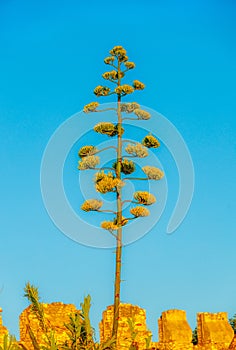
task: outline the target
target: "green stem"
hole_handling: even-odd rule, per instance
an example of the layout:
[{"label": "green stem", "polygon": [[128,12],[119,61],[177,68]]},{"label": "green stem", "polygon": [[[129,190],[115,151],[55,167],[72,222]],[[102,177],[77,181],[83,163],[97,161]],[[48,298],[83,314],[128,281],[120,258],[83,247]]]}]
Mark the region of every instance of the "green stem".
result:
[{"label": "green stem", "polygon": [[100,110],[101,109],[97,110],[97,109],[94,111],[91,112],[99,112],[112,111],[110,110],[116,111],[116,109],[114,108],[108,108],[104,109]]},{"label": "green stem", "polygon": [[124,203],[128,203],[141,204],[139,202],[131,200],[124,200],[123,202],[122,200],[122,205],[123,207]]},{"label": "green stem", "polygon": [[122,157],[123,159],[126,158],[141,158],[143,157],[138,157],[138,156],[134,154],[135,155],[126,155]]},{"label": "green stem", "polygon": [[139,178],[132,177],[128,178],[124,178],[121,180],[149,180],[149,178]]},{"label": "green stem", "polygon": [[141,120],[138,118],[126,117],[122,119],[122,121],[127,120]]},{"label": "green stem", "polygon": [[108,64],[112,66],[116,69],[118,69],[118,67],[111,63]]},{"label": "green stem", "polygon": [[128,142],[133,144],[137,144],[138,142],[126,139],[121,141],[123,142],[122,143]]},{"label": "green stem", "polygon": [[112,213],[117,215],[117,212],[116,212],[112,210],[104,210],[106,209],[102,210],[98,209],[99,210],[95,210],[95,211],[103,213]]},{"label": "green stem", "polygon": [[106,79],[113,83],[117,84],[119,83],[111,78]]},{"label": "green stem", "polygon": [[[116,258],[115,271],[114,294],[114,307],[113,324],[112,335],[115,339],[117,344],[118,323],[119,317],[120,295],[121,273],[122,244],[122,225],[121,227],[122,219],[122,191],[120,187],[117,190],[117,224],[118,226],[116,244]],[[121,179],[121,174],[122,152],[122,128],[121,105],[121,96],[122,95],[118,94],[117,112],[118,122],[117,129],[118,127],[117,144],[117,160],[116,175],[118,179]],[[118,86],[120,86],[120,63],[118,59]]]},{"label": "green stem", "polygon": [[110,167],[103,167],[99,168],[94,168],[84,169],[87,170],[110,170],[115,171],[115,169]]},{"label": "green stem", "polygon": [[95,155],[108,149],[114,148],[113,149],[117,150],[117,147],[113,146],[109,146],[104,148],[100,150],[99,150],[96,152],[92,153],[92,155]]},{"label": "green stem", "polygon": [[110,234],[116,238],[117,241],[117,236],[113,231],[109,231]]}]

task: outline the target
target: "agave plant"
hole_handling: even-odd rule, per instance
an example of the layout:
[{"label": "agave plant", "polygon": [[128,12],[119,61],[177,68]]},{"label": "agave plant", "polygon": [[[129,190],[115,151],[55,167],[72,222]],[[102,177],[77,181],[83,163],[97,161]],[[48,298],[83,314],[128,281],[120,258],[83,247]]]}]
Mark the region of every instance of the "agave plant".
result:
[{"label": "agave plant", "polygon": [[[69,323],[64,324],[68,338],[64,342],[63,344],[59,344],[57,340],[57,335],[51,324],[47,320],[44,313],[44,308],[43,304],[40,300],[38,290],[39,289],[29,283],[27,283],[25,287],[25,296],[31,304],[31,310],[38,320],[44,339],[44,344],[40,344],[29,323],[28,322],[27,329],[34,350],[100,350],[111,349],[114,342],[114,337],[109,338],[106,342],[100,344],[95,341],[95,337],[94,330],[90,322],[90,317],[91,299],[90,295],[84,297],[84,301],[80,304],[81,308],[81,311],[77,311],[69,315]],[[23,343],[16,343],[14,339],[5,335],[3,347],[0,346],[0,350],[28,350]]]},{"label": "agave plant", "polygon": [[[102,195],[112,191],[116,197],[116,211],[106,210],[101,211],[113,214],[113,219],[101,222],[101,227],[113,235],[116,240],[116,254],[115,273],[114,296],[114,311],[112,333],[116,340],[117,336],[119,313],[121,275],[123,226],[127,224],[130,220],[148,216],[149,212],[147,208],[143,207],[155,203],[155,198],[152,194],[148,194],[137,192],[134,198],[139,206],[133,208],[130,207],[131,218],[123,218],[123,206],[124,202],[129,202],[132,206],[133,199],[122,201],[123,189],[127,180],[160,180],[164,174],[160,169],[148,165],[143,167],[142,169],[146,177],[140,178],[128,176],[135,172],[135,161],[126,158],[144,158],[148,156],[148,148],[156,149],[161,145],[154,135],[148,135],[140,142],[135,142],[132,140],[127,140],[122,137],[125,131],[123,122],[127,119],[132,120],[140,120],[140,124],[151,118],[151,114],[147,111],[141,108],[137,102],[122,102],[123,98],[132,94],[145,88],[144,84],[138,80],[134,80],[130,85],[122,80],[130,70],[135,69],[135,63],[129,60],[126,50],[121,46],[115,46],[109,53],[110,55],[104,59],[104,63],[111,68],[102,74],[102,78],[106,81],[106,85],[98,85],[93,92],[98,97],[115,96],[116,100],[116,108],[110,108],[115,112],[117,119],[115,123],[102,121],[94,126],[94,131],[102,135],[106,135],[116,141],[115,145],[110,147],[116,150],[115,162],[109,172],[105,173],[106,168],[100,168],[100,172],[96,173],[95,178],[95,190]],[[84,112],[88,114],[96,112],[104,112],[108,109],[102,109],[98,102],[91,102],[84,107]],[[98,200],[94,199],[95,202],[85,202],[81,208],[88,212],[92,210],[99,212],[101,203],[97,206]],[[79,160],[79,170],[86,170],[87,161],[85,160],[92,155],[87,154],[82,163]],[[124,157],[123,152],[123,147],[128,142],[125,149],[129,156]],[[87,169],[93,170],[92,166],[87,166]],[[112,87],[107,86],[108,83],[112,83]],[[102,152],[109,147],[97,151]],[[95,165],[95,158],[92,163]]]},{"label": "agave plant", "polygon": [[21,347],[16,340],[16,339],[13,335],[5,334],[3,338],[3,342],[4,343],[0,344],[0,350],[20,350],[21,348]]}]

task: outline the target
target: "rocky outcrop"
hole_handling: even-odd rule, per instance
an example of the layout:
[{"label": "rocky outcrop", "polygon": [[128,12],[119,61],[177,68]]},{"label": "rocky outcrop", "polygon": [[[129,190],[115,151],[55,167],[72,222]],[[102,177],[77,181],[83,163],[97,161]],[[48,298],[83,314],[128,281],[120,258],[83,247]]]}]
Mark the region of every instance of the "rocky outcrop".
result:
[{"label": "rocky outcrop", "polygon": [[234,336],[234,332],[228,321],[227,313],[223,312],[217,313],[209,313],[206,312],[202,313],[198,313],[197,318],[198,343],[198,345],[200,350],[228,350]]},{"label": "rocky outcrop", "polygon": [[[130,304],[121,304],[119,309],[118,330],[118,336],[117,349],[122,350],[128,350],[132,342],[132,332],[133,334],[133,342],[134,346],[138,349],[146,349],[146,341],[151,334],[146,325],[146,315],[145,310],[137,306]],[[113,306],[109,306],[103,313],[102,320],[99,325],[100,333],[100,340],[101,342],[105,341],[110,338],[112,333],[113,313]],[[129,327],[128,318],[131,322],[133,327]]]}]

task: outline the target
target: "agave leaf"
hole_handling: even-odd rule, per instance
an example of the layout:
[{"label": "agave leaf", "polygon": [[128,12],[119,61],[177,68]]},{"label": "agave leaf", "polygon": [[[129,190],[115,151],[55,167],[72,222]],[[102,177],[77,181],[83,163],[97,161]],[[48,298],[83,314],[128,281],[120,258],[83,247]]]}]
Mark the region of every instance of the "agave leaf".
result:
[{"label": "agave leaf", "polygon": [[33,346],[34,348],[34,350],[40,350],[40,345],[39,345],[35,336],[29,324],[25,327],[27,328],[27,332],[28,332]]},{"label": "agave leaf", "polygon": [[115,344],[116,340],[114,335],[113,337],[110,338],[104,342],[100,344],[98,349],[100,350],[111,349],[112,349],[114,344]]}]

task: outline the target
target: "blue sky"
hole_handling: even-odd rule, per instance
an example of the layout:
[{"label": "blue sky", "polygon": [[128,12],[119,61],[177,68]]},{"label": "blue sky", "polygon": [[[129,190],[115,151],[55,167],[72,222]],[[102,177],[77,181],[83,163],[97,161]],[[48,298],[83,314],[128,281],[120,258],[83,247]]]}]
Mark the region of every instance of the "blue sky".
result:
[{"label": "blue sky", "polygon": [[[102,60],[113,46],[122,45],[126,48],[129,56],[136,64],[136,69],[130,75],[146,83],[146,89],[135,96],[136,101],[159,112],[173,123],[184,139],[192,156],[195,172],[195,189],[191,207],[181,226],[171,235],[166,235],[166,227],[178,195],[178,175],[175,164],[164,146],[160,151],[159,157],[166,174],[168,185],[168,196],[165,210],[157,226],[141,239],[124,248],[123,265],[122,301],[136,304],[146,309],[148,325],[157,340],[157,319],[163,311],[173,308],[185,309],[189,323],[193,329],[196,323],[196,313],[202,311],[214,312],[227,311],[231,317],[236,312],[235,251],[235,197],[236,144],[235,140],[236,120],[235,88],[236,68],[235,24],[236,6],[232,0],[154,1],[120,1],[119,5],[106,1],[42,1],[38,2],[2,0],[0,4],[0,55],[1,181],[1,204],[0,305],[3,309],[3,321],[12,333],[18,335],[18,316],[27,305],[27,301],[23,298],[23,289],[27,280],[38,286],[44,302],[61,301],[78,305],[85,294],[91,293],[93,304],[91,315],[96,330],[103,310],[113,302],[113,283],[114,255],[112,249],[99,249],[81,245],[67,238],[52,222],[45,209],[40,190],[40,166],[45,148],[52,134],[67,119],[81,110],[85,104],[96,99],[91,91],[102,82],[101,74],[107,69]],[[80,206],[79,198],[76,147],[73,147],[65,164],[65,187],[76,211]]]}]

